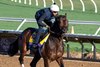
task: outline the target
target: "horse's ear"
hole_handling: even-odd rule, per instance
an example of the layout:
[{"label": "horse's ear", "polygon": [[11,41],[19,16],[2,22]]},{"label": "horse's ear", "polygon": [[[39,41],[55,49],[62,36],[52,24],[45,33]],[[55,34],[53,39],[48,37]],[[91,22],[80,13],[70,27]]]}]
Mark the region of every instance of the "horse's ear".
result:
[{"label": "horse's ear", "polygon": [[67,17],[67,13],[65,13],[66,18]]},{"label": "horse's ear", "polygon": [[60,16],[58,14],[55,18],[56,21],[59,21],[58,17]]}]

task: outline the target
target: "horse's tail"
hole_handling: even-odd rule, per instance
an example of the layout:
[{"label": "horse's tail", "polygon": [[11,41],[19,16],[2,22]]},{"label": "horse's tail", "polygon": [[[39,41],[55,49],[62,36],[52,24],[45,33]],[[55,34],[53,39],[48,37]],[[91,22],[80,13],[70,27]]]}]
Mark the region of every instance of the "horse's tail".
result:
[{"label": "horse's tail", "polygon": [[8,55],[10,56],[14,56],[18,51],[18,38],[15,42],[11,43],[8,51]]}]

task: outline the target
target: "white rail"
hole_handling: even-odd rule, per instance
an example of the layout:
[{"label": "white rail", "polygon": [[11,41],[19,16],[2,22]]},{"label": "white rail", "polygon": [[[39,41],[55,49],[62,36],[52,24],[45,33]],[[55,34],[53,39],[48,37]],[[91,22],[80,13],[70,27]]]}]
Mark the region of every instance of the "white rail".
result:
[{"label": "white rail", "polygon": [[38,0],[36,0],[36,6],[38,6]]},{"label": "white rail", "polygon": [[17,31],[19,31],[22,26],[26,21],[26,19],[24,19],[21,24],[20,24],[16,30]]},{"label": "white rail", "polygon": [[91,1],[94,5],[95,9],[95,13],[97,13],[97,6],[94,0],[91,0]]},{"label": "white rail", "polygon": [[[22,3],[23,1],[25,5],[26,4],[32,5],[32,0],[10,0],[12,1]],[[93,3],[95,11],[93,12],[98,13],[98,9],[96,4],[94,0],[89,0]],[[86,11],[85,8],[84,0],[79,0],[82,5],[82,11],[85,12]],[[71,9],[73,12],[74,8],[73,0],[69,0],[71,5]],[[63,4],[62,0],[58,0],[60,1],[60,9],[63,9]],[[46,1],[48,0],[42,0],[43,2],[43,6],[46,7],[47,6]],[[36,4],[36,6],[40,5],[38,4],[38,0],[35,0]],[[52,0],[52,4],[53,3],[56,1]]]},{"label": "white rail", "polygon": [[26,0],[24,0],[24,4],[27,4]]},{"label": "white rail", "polygon": [[63,9],[63,5],[62,0],[58,0],[60,1],[60,9]]},{"label": "white rail", "polygon": [[33,4],[31,2],[31,0],[29,0],[29,5]]},{"label": "white rail", "polygon": [[46,2],[47,1],[43,0],[44,6],[45,8],[46,6]]},{"label": "white rail", "polygon": [[[16,21],[20,22],[24,20],[25,19],[26,19],[26,22],[36,22],[36,20],[32,18],[20,18],[7,17],[0,17],[1,22],[2,21]],[[100,21],[88,21],[76,20],[69,20],[69,23],[72,24],[85,24],[88,25],[86,24],[96,25],[100,25]],[[8,23],[9,23],[10,22],[8,22]]]},{"label": "white rail", "polygon": [[71,10],[74,10],[74,6],[72,0],[70,0],[71,6]]},{"label": "white rail", "polygon": [[17,0],[14,1],[17,2]]},{"label": "white rail", "polygon": [[10,0],[13,1],[15,0]]},{"label": "white rail", "polygon": [[99,27],[94,35],[97,35],[99,32],[100,31],[100,27]]},{"label": "white rail", "polygon": [[19,0],[19,4],[20,3],[23,1]]},{"label": "white rail", "polygon": [[54,3],[54,0],[52,0],[52,3]]},{"label": "white rail", "polygon": [[82,9],[83,7],[82,11],[85,12],[85,6],[83,0],[80,0],[80,1],[82,5]]}]

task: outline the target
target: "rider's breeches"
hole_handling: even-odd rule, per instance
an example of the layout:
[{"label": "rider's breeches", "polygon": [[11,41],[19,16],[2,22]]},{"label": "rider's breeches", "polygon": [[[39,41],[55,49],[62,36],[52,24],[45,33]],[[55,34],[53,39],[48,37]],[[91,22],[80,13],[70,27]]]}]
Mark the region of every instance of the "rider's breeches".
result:
[{"label": "rider's breeches", "polygon": [[39,42],[40,37],[43,31],[43,27],[40,27],[38,30],[38,31],[35,38],[35,43],[38,44]]}]

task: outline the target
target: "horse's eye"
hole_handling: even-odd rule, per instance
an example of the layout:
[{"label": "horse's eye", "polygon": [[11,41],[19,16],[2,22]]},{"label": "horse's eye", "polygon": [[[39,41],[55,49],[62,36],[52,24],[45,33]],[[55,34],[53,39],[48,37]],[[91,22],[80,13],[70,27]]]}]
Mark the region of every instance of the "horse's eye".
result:
[{"label": "horse's eye", "polygon": [[62,20],[65,22],[66,20],[67,19]]},{"label": "horse's eye", "polygon": [[64,25],[66,25],[66,20],[63,20]]}]

